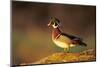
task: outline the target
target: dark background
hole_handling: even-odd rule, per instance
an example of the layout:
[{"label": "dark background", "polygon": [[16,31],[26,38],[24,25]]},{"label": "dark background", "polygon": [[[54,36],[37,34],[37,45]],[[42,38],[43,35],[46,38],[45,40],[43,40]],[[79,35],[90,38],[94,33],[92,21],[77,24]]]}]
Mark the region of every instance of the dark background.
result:
[{"label": "dark background", "polygon": [[96,6],[77,5],[61,4],[42,3],[30,2],[24,2],[12,1],[12,60],[13,64],[30,63],[32,63],[53,53],[57,52],[61,52],[64,50],[54,45],[54,44],[51,39],[51,32],[50,28],[47,27],[47,25],[49,21],[49,17],[52,16],[53,16],[59,19],[61,23],[61,28],[63,32],[83,38],[84,42],[87,43],[87,47],[79,47],[71,48],[71,51],[69,52],[78,52],[82,51],[86,49],[95,48],[96,44],[95,45],[96,26]]}]

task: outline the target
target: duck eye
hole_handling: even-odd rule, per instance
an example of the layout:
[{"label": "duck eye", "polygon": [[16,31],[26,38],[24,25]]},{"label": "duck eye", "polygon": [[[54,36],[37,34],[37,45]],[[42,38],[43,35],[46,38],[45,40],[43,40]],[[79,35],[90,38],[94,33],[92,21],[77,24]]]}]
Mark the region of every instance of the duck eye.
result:
[{"label": "duck eye", "polygon": [[53,24],[56,26],[58,26],[58,24],[56,23]]}]

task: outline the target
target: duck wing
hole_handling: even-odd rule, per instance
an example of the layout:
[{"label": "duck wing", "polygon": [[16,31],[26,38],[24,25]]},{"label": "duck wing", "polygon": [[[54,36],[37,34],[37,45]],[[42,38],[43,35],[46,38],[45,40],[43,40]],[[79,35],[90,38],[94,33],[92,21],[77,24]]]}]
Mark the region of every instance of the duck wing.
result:
[{"label": "duck wing", "polygon": [[69,38],[74,41],[76,41],[79,45],[86,46],[88,45],[82,41],[82,38],[71,35],[65,33],[61,33],[62,36],[65,36]]},{"label": "duck wing", "polygon": [[81,40],[82,42],[82,38],[71,35],[65,33],[61,33],[61,35],[65,36],[71,39],[72,40]]}]

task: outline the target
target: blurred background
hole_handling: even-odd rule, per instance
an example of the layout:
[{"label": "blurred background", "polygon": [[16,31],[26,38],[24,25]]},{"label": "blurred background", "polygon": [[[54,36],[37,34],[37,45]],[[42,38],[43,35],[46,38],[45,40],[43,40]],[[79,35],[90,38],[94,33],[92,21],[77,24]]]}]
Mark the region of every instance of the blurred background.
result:
[{"label": "blurred background", "polygon": [[12,36],[12,63],[15,64],[28,63],[32,63],[36,61],[40,60],[40,59],[57,52],[63,52],[63,49],[62,49],[58,47],[52,42],[51,37],[51,29],[47,27],[47,23],[48,24],[50,20],[49,17],[53,16],[59,19],[61,23],[61,28],[63,32],[73,35],[83,38],[84,41],[87,45],[87,47],[80,47],[80,46],[73,48],[71,48],[70,52],[80,52],[86,49],[94,48],[95,50],[96,46],[95,40],[96,38],[96,6],[77,5],[63,4],[47,3],[31,2],[12,1]]}]

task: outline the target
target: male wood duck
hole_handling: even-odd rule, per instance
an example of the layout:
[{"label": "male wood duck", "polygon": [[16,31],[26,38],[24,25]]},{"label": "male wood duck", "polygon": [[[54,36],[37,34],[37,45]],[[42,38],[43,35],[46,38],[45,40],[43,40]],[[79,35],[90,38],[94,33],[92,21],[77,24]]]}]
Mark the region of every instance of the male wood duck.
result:
[{"label": "male wood duck", "polygon": [[52,41],[59,47],[63,48],[65,53],[66,49],[68,53],[70,48],[70,47],[74,47],[78,45],[83,46],[87,46],[82,40],[81,38],[71,35],[67,34],[68,33],[64,33],[60,30],[59,26],[60,28],[60,22],[57,18],[53,17],[51,17],[50,22],[48,24],[49,27],[52,27]]}]

